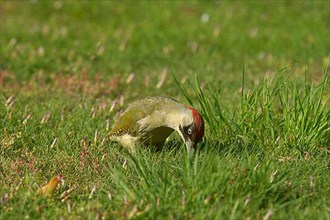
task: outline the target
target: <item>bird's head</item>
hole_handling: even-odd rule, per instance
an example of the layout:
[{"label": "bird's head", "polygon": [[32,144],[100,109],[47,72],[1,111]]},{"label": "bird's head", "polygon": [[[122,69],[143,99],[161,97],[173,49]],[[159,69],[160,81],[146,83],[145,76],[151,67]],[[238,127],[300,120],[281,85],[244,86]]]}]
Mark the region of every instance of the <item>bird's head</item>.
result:
[{"label": "bird's head", "polygon": [[181,122],[183,123],[179,125],[180,134],[184,141],[189,152],[194,152],[199,141],[203,138],[204,134],[204,121],[201,115],[198,111],[191,107],[187,107],[189,115],[186,119]]}]

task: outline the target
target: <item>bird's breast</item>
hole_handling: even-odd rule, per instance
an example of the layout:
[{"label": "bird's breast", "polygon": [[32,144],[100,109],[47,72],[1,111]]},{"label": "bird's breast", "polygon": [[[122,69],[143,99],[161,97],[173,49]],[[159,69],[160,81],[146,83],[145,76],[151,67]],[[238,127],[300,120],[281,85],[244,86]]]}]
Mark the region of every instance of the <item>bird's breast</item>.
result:
[{"label": "bird's breast", "polygon": [[174,130],[168,127],[158,127],[144,132],[142,135],[142,142],[144,142],[146,144],[156,144],[164,142],[167,138]]}]

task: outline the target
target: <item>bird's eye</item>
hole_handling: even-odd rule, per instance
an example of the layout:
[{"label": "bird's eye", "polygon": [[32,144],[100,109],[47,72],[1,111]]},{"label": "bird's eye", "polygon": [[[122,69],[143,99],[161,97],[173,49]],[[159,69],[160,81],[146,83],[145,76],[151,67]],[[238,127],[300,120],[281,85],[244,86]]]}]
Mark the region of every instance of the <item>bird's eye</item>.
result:
[{"label": "bird's eye", "polygon": [[190,128],[188,128],[187,132],[190,136],[192,133],[192,129]]}]

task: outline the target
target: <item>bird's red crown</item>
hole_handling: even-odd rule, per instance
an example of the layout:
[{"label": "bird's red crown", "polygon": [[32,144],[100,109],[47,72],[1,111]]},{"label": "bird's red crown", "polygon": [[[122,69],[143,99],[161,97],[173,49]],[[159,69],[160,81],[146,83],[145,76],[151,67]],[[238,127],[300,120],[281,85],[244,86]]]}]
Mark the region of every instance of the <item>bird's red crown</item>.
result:
[{"label": "bird's red crown", "polygon": [[200,141],[204,135],[204,121],[201,115],[197,110],[193,108],[188,106],[188,109],[190,109],[192,113],[194,119],[195,133],[195,139],[196,143]]}]

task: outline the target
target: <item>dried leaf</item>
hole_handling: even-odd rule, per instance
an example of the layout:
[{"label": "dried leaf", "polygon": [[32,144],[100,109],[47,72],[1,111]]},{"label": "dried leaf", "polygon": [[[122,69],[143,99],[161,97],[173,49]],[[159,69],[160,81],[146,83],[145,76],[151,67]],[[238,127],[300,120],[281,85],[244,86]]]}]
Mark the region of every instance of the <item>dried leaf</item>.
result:
[{"label": "dried leaf", "polygon": [[49,196],[53,193],[56,188],[57,184],[61,182],[63,183],[64,179],[62,175],[60,174],[58,175],[54,177],[45,185],[38,190],[38,193],[43,195],[45,196]]}]

